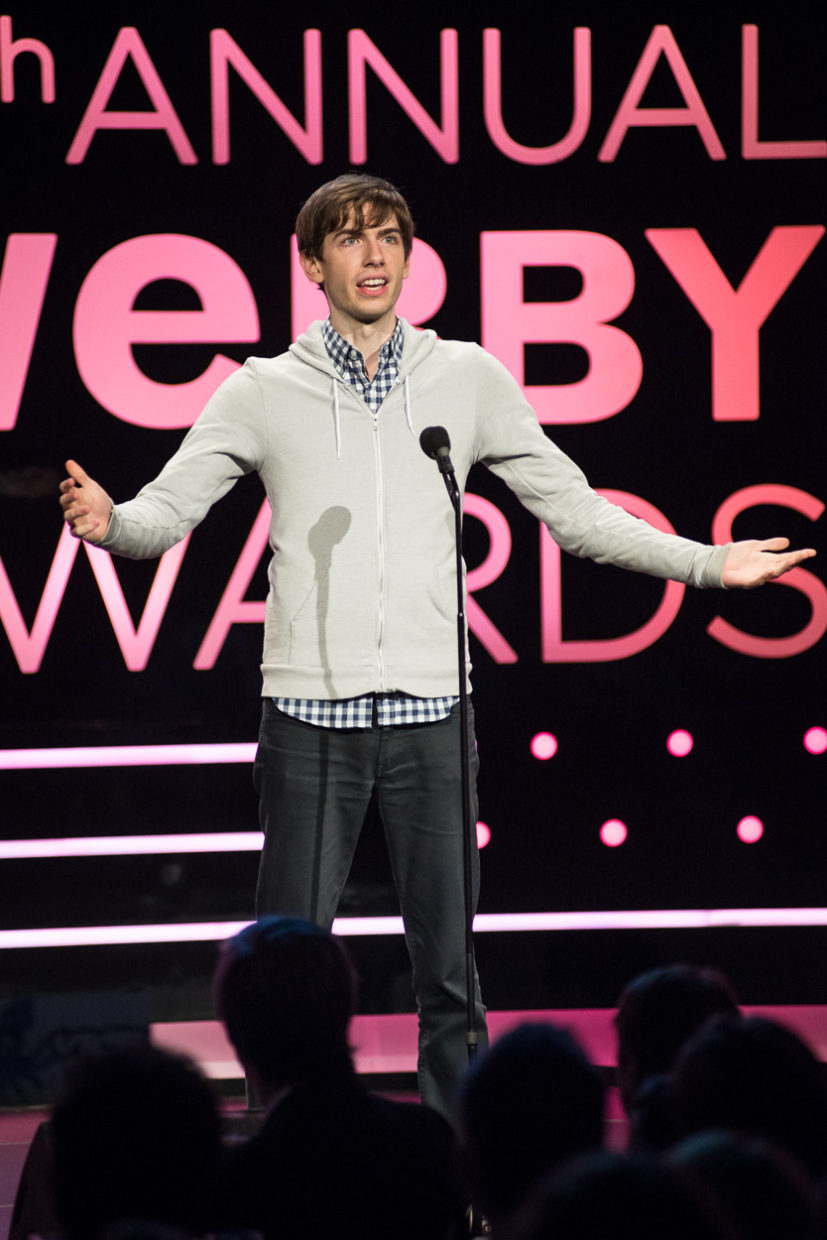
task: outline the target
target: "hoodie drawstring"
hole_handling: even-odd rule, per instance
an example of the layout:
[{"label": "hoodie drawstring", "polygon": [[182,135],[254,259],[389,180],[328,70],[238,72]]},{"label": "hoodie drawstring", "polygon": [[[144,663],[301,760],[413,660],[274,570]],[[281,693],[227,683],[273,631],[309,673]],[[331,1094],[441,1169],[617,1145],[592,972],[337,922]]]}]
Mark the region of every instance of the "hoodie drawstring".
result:
[{"label": "hoodie drawstring", "polygon": [[[333,409],[337,460],[341,458],[341,425],[339,385],[342,380],[337,378],[333,382]],[[412,404],[410,388],[410,377],[407,373],[402,381],[404,407],[406,424],[411,435],[415,436],[412,411]]]},{"label": "hoodie drawstring", "polygon": [[334,378],[333,383],[333,404],[336,450],[337,459],[341,459],[341,425],[340,414],[339,391],[339,380]]},{"label": "hoodie drawstring", "polygon": [[410,390],[410,375],[406,374],[403,381],[404,403],[406,422],[411,435],[415,435],[412,416],[412,408]]}]

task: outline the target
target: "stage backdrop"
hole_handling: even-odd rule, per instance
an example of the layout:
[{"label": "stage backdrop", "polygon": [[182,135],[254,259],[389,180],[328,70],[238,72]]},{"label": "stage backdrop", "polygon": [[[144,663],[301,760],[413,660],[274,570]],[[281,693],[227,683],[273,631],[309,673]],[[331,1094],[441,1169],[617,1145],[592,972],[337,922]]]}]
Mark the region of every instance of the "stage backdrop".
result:
[{"label": "stage backdrop", "polygon": [[[705,542],[784,534],[795,544],[821,546],[825,482],[825,89],[815,4],[560,4],[539,21],[515,4],[481,5],[475,18],[368,6],[205,4],[189,9],[120,3],[87,17],[32,1],[0,15],[0,150],[2,154],[0,325],[2,780],[2,922],[6,987],[173,983],[200,992],[222,926],[252,916],[257,820],[249,760],[257,730],[267,528],[260,482],[247,478],[160,564],[111,559],[62,533],[56,488],[72,455],[118,499],[128,498],[163,465],[211,392],[246,356],[278,354],[325,305],[297,268],[291,232],[298,206],[319,183],[353,167],[389,177],[407,193],[418,228],[403,314],[445,336],[480,341],[514,372],[549,436],[580,463],[594,486],[652,523]],[[758,593],[698,592],[564,557],[500,483],[481,468],[470,477],[465,520],[471,642],[481,765],[484,957],[492,1002],[520,1006],[613,1001],[625,971],[669,955],[717,956],[764,1000],[825,998],[814,975],[790,966],[824,931],[698,930],[697,926],[817,922],[824,891],[824,642],[827,602],[820,559]],[[370,826],[341,911],[352,931],[397,911],[377,827]],[[410,1003],[400,938],[361,940],[367,1001],[379,1008]]]}]

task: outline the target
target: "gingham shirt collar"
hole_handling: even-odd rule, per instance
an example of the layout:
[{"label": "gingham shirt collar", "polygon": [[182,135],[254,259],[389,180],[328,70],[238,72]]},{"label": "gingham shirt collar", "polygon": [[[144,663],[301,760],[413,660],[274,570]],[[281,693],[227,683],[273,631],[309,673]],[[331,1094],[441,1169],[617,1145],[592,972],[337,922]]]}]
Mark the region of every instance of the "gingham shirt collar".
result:
[{"label": "gingham shirt collar", "polygon": [[398,377],[404,342],[402,323],[398,318],[393,333],[380,348],[378,368],[372,381],[368,378],[362,353],[349,343],[333,328],[329,319],[322,324],[323,339],[328,355],[342,378],[359,393],[371,409],[375,413],[392,388]]}]

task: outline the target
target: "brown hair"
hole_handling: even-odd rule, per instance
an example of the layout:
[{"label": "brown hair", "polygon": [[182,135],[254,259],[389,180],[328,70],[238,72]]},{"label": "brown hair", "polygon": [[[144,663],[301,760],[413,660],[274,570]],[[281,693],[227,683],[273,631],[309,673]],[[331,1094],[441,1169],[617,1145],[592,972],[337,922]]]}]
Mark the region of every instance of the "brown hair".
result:
[{"label": "brown hair", "polygon": [[324,238],[343,227],[350,218],[356,229],[363,229],[367,218],[372,226],[382,224],[391,214],[395,214],[401,233],[406,257],[410,255],[414,231],[414,224],[408,205],[400,191],[389,182],[381,178],[359,173],[348,173],[322,185],[309,197],[300,210],[296,222],[297,243],[300,253],[312,258],[321,258]]}]

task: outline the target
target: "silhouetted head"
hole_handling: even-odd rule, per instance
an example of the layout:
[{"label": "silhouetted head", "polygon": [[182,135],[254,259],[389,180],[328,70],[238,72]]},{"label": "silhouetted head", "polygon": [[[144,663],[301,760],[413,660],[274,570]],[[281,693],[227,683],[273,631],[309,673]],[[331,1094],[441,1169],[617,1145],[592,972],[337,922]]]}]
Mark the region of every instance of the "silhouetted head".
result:
[{"label": "silhouetted head", "polygon": [[683,1176],[680,1171],[652,1158],[601,1151],[579,1157],[542,1181],[531,1194],[503,1233],[503,1240],[745,1240],[716,1215],[716,1204],[707,1199],[702,1188]]},{"label": "silhouetted head", "polygon": [[214,980],[214,995],[217,1012],[244,1067],[255,1071],[264,1083],[273,1087],[297,1083],[315,1075],[351,1069],[347,1034],[355,1000],[355,974],[342,941],[310,922],[293,917],[265,917],[224,942]]},{"label": "silhouetted head", "polygon": [[821,1176],[827,1169],[827,1098],[821,1065],[805,1043],[792,1031],[775,1022],[755,1016],[737,1022],[724,1016],[712,1018],[685,1046],[679,1057],[672,1077],[677,1119],[684,1135],[712,1129],[724,1129],[766,1139],[794,1156],[812,1176]]},{"label": "silhouetted head", "polygon": [[669,1154],[668,1162],[682,1170],[718,1200],[722,1209],[740,1229],[744,1240],[814,1240],[818,1214],[815,1189],[797,1162],[788,1154],[766,1141],[729,1132],[704,1132],[681,1143]]},{"label": "silhouetted head", "polygon": [[190,1235],[203,1235],[215,1224],[212,1212],[220,1155],[219,1115],[211,1087],[193,1063],[149,1046],[108,1054],[85,1065],[74,1085],[56,1107],[52,1120],[56,1203],[60,1225],[67,1240],[94,1240],[104,1229],[122,1220],[168,1226]]},{"label": "silhouetted head", "polygon": [[666,1073],[671,1069],[679,1051],[688,1038],[712,1015],[724,1012],[736,1018],[739,1011],[736,997],[727,979],[717,970],[686,964],[677,964],[645,972],[634,979],[621,994],[615,1020],[618,1044],[618,1081],[624,1106],[630,1110],[639,1091],[647,1078]]},{"label": "silhouetted head", "polygon": [[600,1147],[602,1137],[604,1090],[601,1076],[569,1033],[550,1024],[524,1024],[498,1039],[467,1075],[461,1087],[459,1105],[459,1129],[467,1176],[474,1199],[495,1226],[508,1215],[540,1176],[576,1153]]}]

